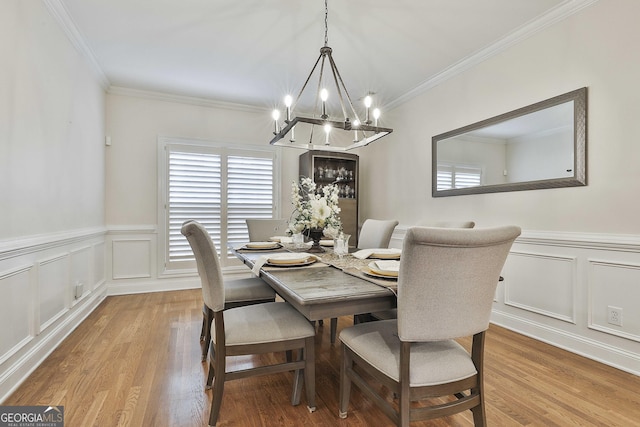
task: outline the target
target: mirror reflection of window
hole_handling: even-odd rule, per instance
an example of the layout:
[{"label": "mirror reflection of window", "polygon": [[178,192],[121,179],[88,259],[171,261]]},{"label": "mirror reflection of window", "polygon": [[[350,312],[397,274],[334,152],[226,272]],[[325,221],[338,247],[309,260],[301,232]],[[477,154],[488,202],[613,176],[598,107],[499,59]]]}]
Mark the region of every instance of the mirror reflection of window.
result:
[{"label": "mirror reflection of window", "polygon": [[473,187],[481,185],[482,179],[482,168],[478,166],[449,164],[439,163],[437,173],[437,189],[442,190]]}]

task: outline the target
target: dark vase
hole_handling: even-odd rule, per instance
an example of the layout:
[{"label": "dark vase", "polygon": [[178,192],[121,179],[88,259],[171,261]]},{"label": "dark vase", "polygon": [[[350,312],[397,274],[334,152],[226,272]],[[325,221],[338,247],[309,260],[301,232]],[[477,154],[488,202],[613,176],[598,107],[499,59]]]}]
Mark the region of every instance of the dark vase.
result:
[{"label": "dark vase", "polygon": [[306,251],[312,253],[321,253],[326,251],[320,246],[320,241],[323,236],[323,228],[312,228],[308,230],[308,236],[313,242],[312,247]]}]

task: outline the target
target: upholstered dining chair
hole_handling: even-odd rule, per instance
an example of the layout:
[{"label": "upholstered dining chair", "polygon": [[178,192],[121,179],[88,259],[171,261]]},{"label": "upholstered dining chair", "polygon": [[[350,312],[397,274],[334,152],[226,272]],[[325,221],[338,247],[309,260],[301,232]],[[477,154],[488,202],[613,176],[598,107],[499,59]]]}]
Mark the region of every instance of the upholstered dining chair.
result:
[{"label": "upholstered dining chair", "polygon": [[268,241],[270,237],[277,236],[283,236],[288,228],[288,219],[273,219],[251,218],[245,219],[248,231],[250,242]]},{"label": "upholstered dining chair", "polygon": [[[254,277],[229,280],[225,280],[225,308],[231,308],[262,303],[275,301],[275,291],[266,283],[261,278]],[[211,326],[213,318],[213,312],[206,302],[203,305],[203,319],[200,338],[202,361],[206,361],[211,339]],[[183,226],[190,222],[196,221],[186,221]]]},{"label": "upholstered dining chair", "polygon": [[[404,241],[398,281],[398,319],[361,323],[342,330],[340,334],[342,357],[340,380],[339,417],[346,418],[349,403],[351,383],[355,385],[369,398],[398,426],[408,426],[411,421],[438,418],[471,409],[475,426],[486,426],[483,380],[483,363],[485,332],[488,327],[492,304],[499,277],[513,242],[520,233],[520,227],[507,226],[481,229],[456,229],[413,227],[408,230]],[[411,405],[414,400],[451,396],[446,402],[427,406]],[[454,339],[473,335],[470,353]],[[373,386],[371,382],[385,385],[389,394],[379,395],[380,387]],[[388,400],[397,395],[397,410]]]},{"label": "upholstered dining chair", "polygon": [[[475,224],[475,221],[438,221],[432,222],[427,221],[420,224],[422,226],[444,228],[474,228]],[[383,311],[371,313],[369,320],[384,320],[393,319],[397,318],[397,309],[391,309]]]},{"label": "upholstered dining chair", "polygon": [[[201,281],[204,302],[213,312],[213,324],[214,332],[211,338],[210,364],[207,385],[213,384],[213,394],[209,422],[209,426],[215,426],[220,412],[225,381],[261,375],[295,370],[291,403],[296,406],[300,401],[302,385],[304,381],[308,407],[310,411],[315,410],[315,364],[314,343],[315,329],[308,320],[287,302],[271,302],[226,309],[226,284],[223,280],[218,257],[215,247],[206,229],[199,222],[189,221],[183,224],[181,231],[188,241],[194,253]],[[298,350],[297,360],[288,360],[280,363],[240,369],[235,371],[227,371],[226,356],[248,355],[279,352],[291,352]]]},{"label": "upholstered dining chair", "polygon": [[398,224],[398,220],[384,220],[366,219],[363,223],[359,235],[357,246],[358,249],[387,248],[395,228]]}]

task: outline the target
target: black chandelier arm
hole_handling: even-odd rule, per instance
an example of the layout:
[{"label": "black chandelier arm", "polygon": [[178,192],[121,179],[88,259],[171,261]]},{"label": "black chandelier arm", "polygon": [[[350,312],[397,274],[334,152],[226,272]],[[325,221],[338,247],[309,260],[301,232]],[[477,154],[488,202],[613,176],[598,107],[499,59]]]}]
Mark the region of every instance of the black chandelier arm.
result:
[{"label": "black chandelier arm", "polygon": [[298,94],[291,108],[292,113],[294,109],[302,95],[314,72],[320,61],[323,56],[322,52],[318,57],[315,63],[304,84]]},{"label": "black chandelier arm", "polygon": [[[333,77],[336,87],[341,108],[342,108],[343,116],[345,120],[348,118],[347,112],[345,108],[344,101],[341,88],[340,89],[339,78],[340,74],[334,61],[331,54],[328,54],[329,61],[333,75]],[[346,89],[343,83],[343,88],[346,94]],[[340,82],[342,81],[340,77]]]}]

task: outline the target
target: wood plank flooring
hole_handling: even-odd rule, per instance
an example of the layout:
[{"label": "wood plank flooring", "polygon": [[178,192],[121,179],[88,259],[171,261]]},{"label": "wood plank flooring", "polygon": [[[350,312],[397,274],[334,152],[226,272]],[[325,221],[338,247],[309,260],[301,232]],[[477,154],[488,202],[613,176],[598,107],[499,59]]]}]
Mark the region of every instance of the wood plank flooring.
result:
[{"label": "wood plank flooring", "polygon": [[[201,290],[182,291],[109,297],[47,359],[3,405],[65,405],[65,427],[108,426],[155,426],[190,427],[207,425],[212,392],[204,390],[207,367],[200,362]],[[494,426],[640,426],[640,378],[492,325],[487,335],[485,356],[488,424]],[[390,421],[354,388],[348,419],[338,419],[338,399],[340,348],[329,343],[329,321],[319,329],[316,341],[316,367],[317,412],[308,413],[304,395],[301,405],[294,407],[289,404],[293,374],[279,374],[227,382],[218,426],[391,426]],[[439,420],[411,424],[415,426],[472,426],[470,412]],[[243,357],[230,360],[234,367],[261,363],[260,358]],[[351,324],[351,318],[339,319],[339,330]]]}]

